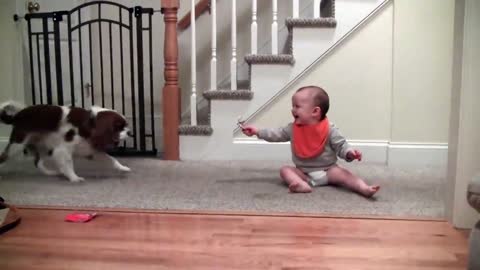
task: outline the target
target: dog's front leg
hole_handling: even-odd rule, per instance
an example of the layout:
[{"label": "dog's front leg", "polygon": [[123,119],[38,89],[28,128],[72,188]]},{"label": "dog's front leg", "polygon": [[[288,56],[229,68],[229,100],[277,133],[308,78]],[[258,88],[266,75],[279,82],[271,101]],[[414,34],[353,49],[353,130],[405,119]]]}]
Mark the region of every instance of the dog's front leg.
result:
[{"label": "dog's front leg", "polygon": [[74,169],[73,158],[71,152],[66,148],[60,147],[55,149],[54,149],[52,157],[61,173],[66,177],[72,182],[80,182],[85,180],[84,178],[80,177],[75,173]]},{"label": "dog's front leg", "polygon": [[60,174],[58,171],[47,168],[44,163],[44,161],[41,157],[37,159],[39,160],[38,161],[36,160],[35,164],[37,168],[41,171],[46,175],[51,176],[56,176]]},{"label": "dog's front leg", "polygon": [[[24,149],[24,153],[27,152],[27,154],[30,153],[34,155],[34,165],[42,172],[46,175],[51,176],[56,176],[61,174],[56,170],[47,168],[44,163],[44,154],[39,152],[38,149],[33,145],[27,145]],[[54,151],[50,152],[49,151],[49,155],[54,153],[52,152]]]},{"label": "dog's front leg", "polygon": [[4,149],[0,155],[0,164],[4,163],[8,158],[9,151],[11,144],[12,143],[8,143],[6,147]]},{"label": "dog's front leg", "polygon": [[123,165],[117,160],[113,157],[105,153],[101,152],[94,154],[94,158],[100,160],[110,163],[112,166],[114,168],[122,172],[129,172],[132,170],[128,167]]}]

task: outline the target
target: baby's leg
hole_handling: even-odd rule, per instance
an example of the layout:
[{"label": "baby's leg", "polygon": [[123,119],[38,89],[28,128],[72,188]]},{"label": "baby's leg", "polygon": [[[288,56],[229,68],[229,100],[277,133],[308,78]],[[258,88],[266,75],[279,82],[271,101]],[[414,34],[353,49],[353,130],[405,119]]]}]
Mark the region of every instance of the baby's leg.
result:
[{"label": "baby's leg", "polygon": [[366,197],[370,197],[374,195],[380,188],[378,185],[372,186],[367,185],[364,180],[353,174],[348,170],[339,166],[335,166],[330,168],[327,172],[328,180],[329,184],[334,184],[343,186],[360,194]]},{"label": "baby's leg", "polygon": [[280,175],[282,179],[286,182],[289,187],[290,192],[299,193],[307,193],[312,191],[312,188],[308,185],[307,181],[307,177],[302,171],[295,167],[289,166],[283,166],[280,171]]}]

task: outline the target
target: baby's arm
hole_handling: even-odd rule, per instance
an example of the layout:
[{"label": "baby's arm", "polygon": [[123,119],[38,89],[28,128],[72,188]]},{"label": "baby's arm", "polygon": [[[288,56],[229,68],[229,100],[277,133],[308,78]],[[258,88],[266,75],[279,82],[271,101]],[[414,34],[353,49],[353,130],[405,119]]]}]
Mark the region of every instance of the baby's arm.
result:
[{"label": "baby's arm", "polygon": [[361,161],[362,157],[362,153],[358,150],[357,149],[353,149],[348,151],[346,156],[346,160],[350,162],[356,159],[359,161]]},{"label": "baby's arm", "polygon": [[289,130],[291,130],[291,124],[286,127],[279,128],[263,129],[258,129],[254,126],[250,125],[241,125],[242,132],[247,136],[251,136],[255,135],[259,138],[270,142],[281,142],[290,141],[290,134]]},{"label": "baby's arm", "polygon": [[258,135],[258,130],[255,126],[249,125],[238,124],[244,134],[248,136]]},{"label": "baby's arm", "polygon": [[350,162],[356,159],[360,161],[362,157],[362,153],[358,150],[353,149],[336,127],[334,125],[330,126],[330,143],[332,147],[338,156],[348,162]]}]

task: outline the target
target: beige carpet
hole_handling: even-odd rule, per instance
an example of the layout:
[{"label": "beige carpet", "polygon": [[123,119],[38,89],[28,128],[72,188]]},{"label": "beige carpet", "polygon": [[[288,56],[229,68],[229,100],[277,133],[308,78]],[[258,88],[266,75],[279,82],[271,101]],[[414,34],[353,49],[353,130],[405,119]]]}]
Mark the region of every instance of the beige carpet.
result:
[{"label": "beige carpet", "polygon": [[343,189],[329,186],[316,188],[309,194],[290,194],[285,186],[280,182],[278,169],[285,162],[271,161],[254,162],[250,161],[233,161],[211,162],[204,161],[186,162],[163,161],[158,159],[132,158],[125,158],[120,160],[133,169],[132,173],[123,175],[115,173],[102,164],[82,160],[77,163],[77,174],[86,178],[86,182],[79,184],[70,183],[63,178],[42,176],[33,166],[31,161],[13,160],[0,169],[0,195],[9,202],[18,205],[34,205],[135,208],[157,209],[234,211],[277,212],[291,212],[325,214],[400,216],[398,217],[414,216],[442,218],[444,214],[443,198],[444,194],[444,171],[434,168],[412,169],[389,168],[383,165],[355,163],[344,165],[371,183],[381,184],[381,189],[374,199],[367,199]]}]

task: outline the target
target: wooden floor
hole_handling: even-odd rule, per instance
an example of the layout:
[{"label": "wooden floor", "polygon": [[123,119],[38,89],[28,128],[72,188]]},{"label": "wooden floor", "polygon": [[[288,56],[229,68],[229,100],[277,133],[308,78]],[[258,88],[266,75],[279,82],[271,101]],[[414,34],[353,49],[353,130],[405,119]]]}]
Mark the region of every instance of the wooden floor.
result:
[{"label": "wooden floor", "polygon": [[63,222],[64,216],[73,211],[21,209],[22,223],[16,228],[0,236],[0,269],[46,269],[50,270],[61,269],[104,269],[108,270],[131,269],[263,269],[403,269],[466,269],[467,239],[463,232],[457,231],[444,221],[422,221],[299,217],[150,213],[100,212],[98,217],[88,223],[78,224]]}]

